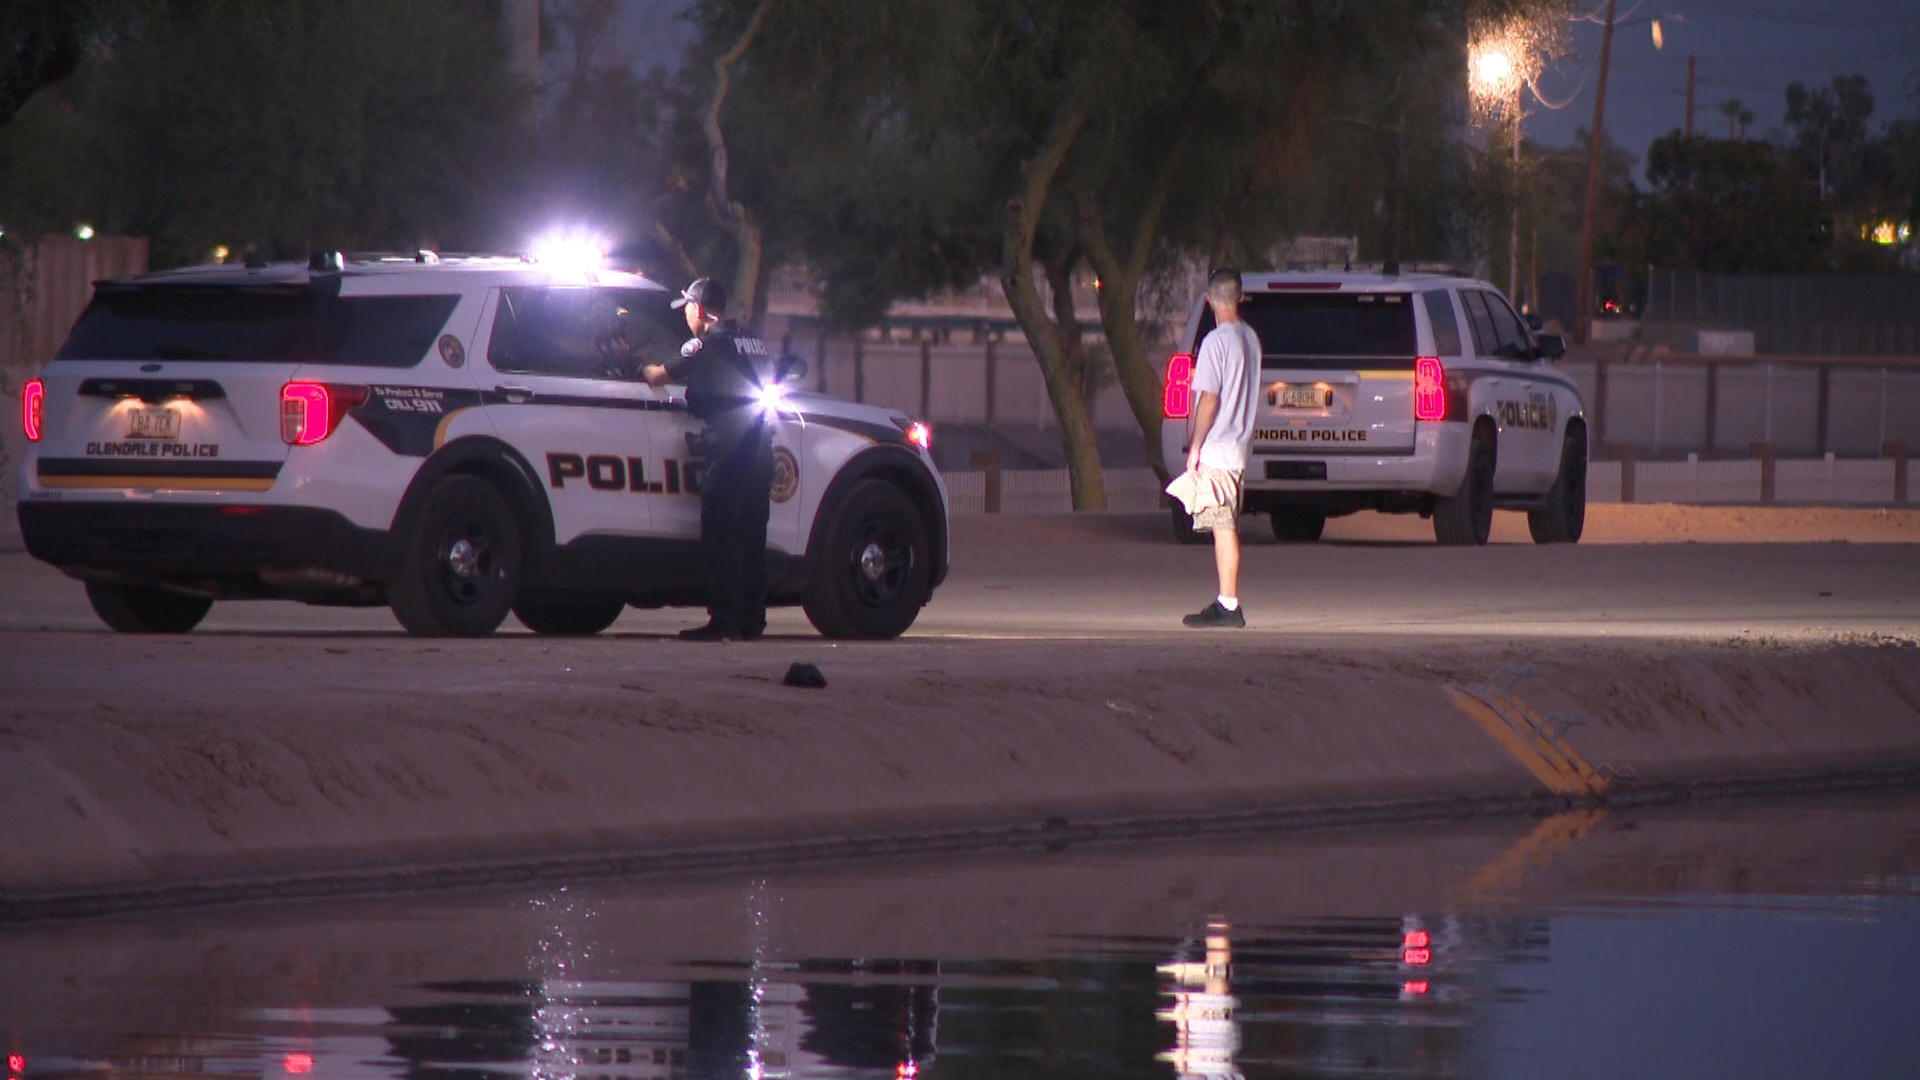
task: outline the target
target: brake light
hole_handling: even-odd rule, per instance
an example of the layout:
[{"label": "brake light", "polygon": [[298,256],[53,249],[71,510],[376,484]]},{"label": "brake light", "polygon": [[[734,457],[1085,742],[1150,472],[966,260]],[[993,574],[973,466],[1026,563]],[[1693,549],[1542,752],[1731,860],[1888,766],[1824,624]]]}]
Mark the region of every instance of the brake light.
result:
[{"label": "brake light", "polygon": [[1445,371],[1438,357],[1418,357],[1416,361],[1414,395],[1415,418],[1419,421],[1440,421],[1446,417]]},{"label": "brake light", "polygon": [[307,382],[290,382],[283,387],[281,402],[281,433],[283,441],[290,445],[303,446],[316,444],[324,440],[337,429],[347,411],[365,402],[368,396],[367,388]]},{"label": "brake light", "polygon": [[1163,409],[1165,417],[1171,419],[1186,419],[1191,413],[1191,386],[1193,370],[1193,357],[1189,354],[1182,353],[1172,356],[1167,367],[1166,382],[1163,399]]},{"label": "brake light", "polygon": [[23,428],[28,442],[38,442],[42,438],[43,430],[45,388],[41,379],[29,379],[24,385],[22,394],[23,412]]}]

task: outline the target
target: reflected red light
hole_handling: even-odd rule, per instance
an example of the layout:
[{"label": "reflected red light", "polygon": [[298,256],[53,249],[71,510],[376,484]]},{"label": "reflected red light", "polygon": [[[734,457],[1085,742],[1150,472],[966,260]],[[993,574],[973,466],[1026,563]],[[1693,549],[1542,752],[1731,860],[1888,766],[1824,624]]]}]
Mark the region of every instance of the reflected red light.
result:
[{"label": "reflected red light", "polygon": [[1426,948],[1410,948],[1403,951],[1402,959],[1405,964],[1415,966],[1425,966],[1431,962],[1431,950]]},{"label": "reflected red light", "polygon": [[1412,996],[1424,995],[1429,992],[1429,983],[1425,980],[1406,982],[1401,989],[1404,994]]},{"label": "reflected red light", "polygon": [[896,1080],[915,1080],[918,1073],[917,1063],[911,1061],[899,1063],[896,1072]]},{"label": "reflected red light", "polygon": [[1413,930],[1405,933],[1403,941],[1403,948],[1410,949],[1426,948],[1430,946],[1430,934],[1424,930]]},{"label": "reflected red light", "polygon": [[1439,421],[1445,419],[1446,412],[1445,375],[1443,366],[1438,357],[1420,357],[1416,359],[1414,397],[1416,421]]},{"label": "reflected red light", "polygon": [[17,1076],[25,1072],[27,1065],[27,1060],[25,1056],[20,1054],[9,1054],[7,1058],[8,1071]]},{"label": "reflected red light", "polygon": [[283,1062],[284,1070],[289,1074],[301,1075],[310,1074],[313,1069],[313,1059],[311,1055],[306,1053],[292,1053],[285,1055]]},{"label": "reflected red light", "polygon": [[24,434],[29,442],[39,442],[43,432],[44,402],[44,383],[38,378],[27,381],[23,386],[22,393]]},{"label": "reflected red light", "polygon": [[1172,419],[1184,419],[1189,417],[1191,409],[1191,384],[1193,368],[1193,356],[1183,353],[1172,356],[1167,368],[1163,407],[1164,417]]}]

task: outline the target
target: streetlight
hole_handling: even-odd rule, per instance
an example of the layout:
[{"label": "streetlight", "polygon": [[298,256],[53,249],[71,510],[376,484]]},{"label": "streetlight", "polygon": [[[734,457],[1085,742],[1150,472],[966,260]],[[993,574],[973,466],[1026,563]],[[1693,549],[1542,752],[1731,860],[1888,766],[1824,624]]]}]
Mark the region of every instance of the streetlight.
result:
[{"label": "streetlight", "polygon": [[1470,42],[1468,60],[1469,90],[1479,110],[1490,118],[1510,112],[1512,128],[1513,197],[1511,210],[1509,256],[1509,298],[1518,301],[1520,162],[1524,92],[1538,75],[1543,52],[1554,47],[1537,23],[1519,20],[1484,30]]}]

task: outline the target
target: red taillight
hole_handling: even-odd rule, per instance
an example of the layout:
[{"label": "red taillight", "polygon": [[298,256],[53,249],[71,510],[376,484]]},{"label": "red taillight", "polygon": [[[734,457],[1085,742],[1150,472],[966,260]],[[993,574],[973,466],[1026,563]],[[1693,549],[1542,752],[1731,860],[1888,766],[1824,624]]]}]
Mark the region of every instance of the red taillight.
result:
[{"label": "red taillight", "polygon": [[1410,966],[1427,966],[1431,961],[1431,950],[1426,948],[1412,948],[1403,950],[1402,957],[1403,963]]},{"label": "red taillight", "polygon": [[309,382],[290,382],[282,388],[281,432],[283,441],[290,445],[305,446],[320,443],[336,430],[348,410],[365,402],[369,393],[365,387],[332,385]]},{"label": "red taillight", "polygon": [[1171,419],[1186,419],[1191,413],[1191,385],[1193,370],[1193,356],[1183,353],[1172,356],[1167,367],[1163,405],[1164,417]]},{"label": "red taillight", "polygon": [[1418,357],[1416,361],[1414,387],[1415,418],[1419,421],[1440,421],[1446,417],[1445,371],[1438,357]]},{"label": "red taillight", "polygon": [[35,378],[27,381],[24,386],[22,395],[23,409],[23,428],[28,442],[38,442],[42,438],[43,428],[45,387],[41,379]]},{"label": "red taillight", "polygon": [[1403,939],[1403,948],[1426,948],[1430,946],[1430,934],[1424,930],[1413,930],[1405,933]]},{"label": "red taillight", "polygon": [[292,1075],[307,1075],[312,1073],[314,1065],[312,1055],[305,1053],[289,1053],[283,1057],[283,1067],[285,1072]]},{"label": "red taillight", "polygon": [[[19,1054],[9,1054],[7,1058],[8,1071],[17,1076],[25,1073],[27,1064],[26,1056]],[[39,380],[33,380],[27,385],[32,386],[38,385]]]}]

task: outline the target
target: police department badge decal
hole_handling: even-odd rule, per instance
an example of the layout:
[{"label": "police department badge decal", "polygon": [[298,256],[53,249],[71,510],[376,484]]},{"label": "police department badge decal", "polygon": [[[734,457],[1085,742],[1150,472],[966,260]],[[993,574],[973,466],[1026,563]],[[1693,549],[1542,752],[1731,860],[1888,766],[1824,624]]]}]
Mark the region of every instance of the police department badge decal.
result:
[{"label": "police department badge decal", "polygon": [[774,472],[770,493],[771,501],[776,504],[782,504],[792,499],[798,491],[798,468],[797,461],[791,452],[783,447],[775,448]]},{"label": "police department badge decal", "polygon": [[446,334],[441,336],[438,342],[438,351],[444,362],[451,368],[457,369],[463,366],[466,358],[463,344],[458,338],[451,334]]}]

